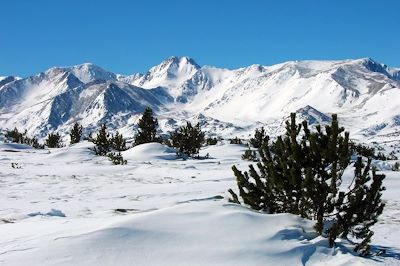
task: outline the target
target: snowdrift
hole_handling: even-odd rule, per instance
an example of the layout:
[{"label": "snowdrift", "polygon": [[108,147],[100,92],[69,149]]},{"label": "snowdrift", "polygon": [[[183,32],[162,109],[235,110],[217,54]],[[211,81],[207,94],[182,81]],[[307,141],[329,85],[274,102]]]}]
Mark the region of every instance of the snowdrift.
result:
[{"label": "snowdrift", "polygon": [[29,265],[148,265],[169,265],[173,266],[184,265],[282,265],[320,265],[321,261],[330,265],[347,265],[355,263],[362,263],[368,260],[353,256],[344,246],[334,249],[328,248],[326,239],[315,238],[312,227],[314,223],[289,214],[280,214],[270,215],[257,213],[243,207],[218,201],[209,201],[185,203],[173,207],[147,213],[128,215],[121,221],[101,227],[93,231],[81,232],[77,234],[70,232],[61,237],[49,240],[45,243],[37,242],[39,246],[26,251],[22,255],[15,251],[5,255],[7,259],[7,265],[22,265],[29,261]]},{"label": "snowdrift", "polygon": [[121,153],[124,159],[138,161],[163,160],[173,160],[177,159],[176,153],[174,149],[166,146],[159,143],[147,143],[145,144],[141,144]]},{"label": "snowdrift", "polygon": [[[375,234],[372,240],[373,251],[385,250],[385,254],[371,259],[364,259],[354,255],[345,241],[339,243],[335,249],[329,248],[326,239],[315,237],[312,222],[290,214],[262,214],[240,206],[228,203],[228,188],[236,190],[237,184],[230,166],[235,165],[240,169],[247,169],[250,162],[240,160],[247,145],[235,145],[225,142],[203,148],[199,151],[201,156],[210,155],[209,159],[198,159],[177,160],[174,150],[156,142],[137,146],[122,153],[128,161],[128,165],[112,165],[107,157],[93,155],[91,143],[83,142],[72,146],[56,149],[33,150],[21,145],[0,144],[0,265],[179,265],[381,265],[398,265],[400,256],[399,232],[400,200],[400,177],[398,172],[383,170],[387,177],[383,184],[388,188],[382,195],[387,205],[374,228]],[[345,172],[342,185],[347,186],[351,183],[354,169],[350,167]]]}]

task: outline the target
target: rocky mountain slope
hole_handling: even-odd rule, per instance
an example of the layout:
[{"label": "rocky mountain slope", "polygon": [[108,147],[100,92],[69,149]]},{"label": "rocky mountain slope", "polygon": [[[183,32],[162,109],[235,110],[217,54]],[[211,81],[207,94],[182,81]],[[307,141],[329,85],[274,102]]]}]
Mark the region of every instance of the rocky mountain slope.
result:
[{"label": "rocky mountain slope", "polygon": [[119,130],[129,137],[135,133],[135,125],[140,114],[146,106],[152,107],[158,116],[161,129],[165,132],[172,130],[186,120],[199,121],[210,134],[227,137],[234,136],[248,136],[256,127],[265,126],[270,134],[279,133],[283,122],[291,112],[297,112],[300,118],[307,119],[312,123],[329,123],[331,113],[338,113],[341,124],[351,131],[353,137],[367,141],[389,142],[398,140],[400,131],[400,69],[391,68],[367,58],[352,60],[330,61],[293,61],[271,66],[252,65],[248,67],[232,70],[206,66],[200,67],[193,59],[186,57],[170,57],[144,74],[137,73],[127,76],[112,73],[92,64],[52,68],[35,76],[23,78],[0,77],[0,118],[1,128],[14,128],[27,129],[29,134],[43,137],[50,131],[67,131],[76,120],[90,131],[106,122],[111,128]]}]

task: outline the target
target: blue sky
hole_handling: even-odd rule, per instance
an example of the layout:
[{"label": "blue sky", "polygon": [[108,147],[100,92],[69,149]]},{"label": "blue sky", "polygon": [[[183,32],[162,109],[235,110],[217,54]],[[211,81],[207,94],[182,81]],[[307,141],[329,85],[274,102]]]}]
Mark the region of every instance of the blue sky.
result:
[{"label": "blue sky", "polygon": [[117,73],[128,74],[136,72],[143,72],[170,56],[190,56],[201,65],[212,65],[220,67],[235,68],[256,63],[265,65],[269,65],[289,60],[316,59],[337,59],[371,57],[379,62],[392,66],[400,67],[400,1],[394,0],[377,1],[365,0],[288,0],[284,1],[252,0],[241,1],[229,0],[159,0],[137,1],[71,0],[67,1],[41,0],[11,0],[1,2],[0,29],[0,75],[16,75],[25,76],[35,74],[53,66],[63,66],[91,62]]}]

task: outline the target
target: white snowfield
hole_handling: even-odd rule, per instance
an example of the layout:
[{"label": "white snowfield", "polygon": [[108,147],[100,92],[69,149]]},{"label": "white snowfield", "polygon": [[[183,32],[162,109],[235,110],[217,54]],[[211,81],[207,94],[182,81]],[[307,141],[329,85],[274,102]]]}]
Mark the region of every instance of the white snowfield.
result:
[{"label": "white snowfield", "polygon": [[[384,171],[386,175],[384,198],[387,204],[383,214],[374,228],[373,251],[383,249],[387,252],[382,256],[363,258],[354,255],[347,241],[339,241],[336,248],[329,248],[326,239],[316,236],[312,228],[314,222],[289,214],[264,214],[228,202],[228,188],[236,189],[236,181],[230,168],[233,164],[244,171],[250,163],[239,158],[247,147],[223,143],[201,149],[201,155],[209,154],[211,158],[200,160],[178,160],[172,149],[156,143],[144,144],[125,151],[123,155],[128,161],[128,165],[118,166],[112,165],[107,158],[95,156],[91,150],[92,144],[85,142],[59,149],[34,150],[24,145],[0,143],[0,265],[154,265],[231,265],[400,265],[400,177],[398,172]],[[352,170],[348,168],[343,186],[349,183]]]}]

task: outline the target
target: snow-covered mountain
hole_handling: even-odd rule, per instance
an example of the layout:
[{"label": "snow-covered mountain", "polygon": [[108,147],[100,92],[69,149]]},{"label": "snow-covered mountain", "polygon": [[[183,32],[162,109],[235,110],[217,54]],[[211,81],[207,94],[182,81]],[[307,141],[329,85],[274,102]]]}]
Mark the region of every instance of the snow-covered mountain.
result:
[{"label": "snow-covered mountain", "polygon": [[270,134],[279,133],[283,122],[291,112],[297,112],[300,118],[307,119],[312,123],[329,123],[331,113],[338,113],[341,124],[351,131],[353,137],[379,142],[397,140],[400,132],[400,69],[392,68],[368,58],[353,60],[329,61],[292,61],[270,66],[252,65],[248,67],[232,70],[206,66],[200,67],[193,59],[186,57],[170,57],[144,74],[134,74],[127,76],[112,73],[90,63],[69,67],[56,67],[34,76],[21,79],[10,77],[0,79],[0,121],[3,129],[17,127],[42,137],[52,130],[67,131],[73,122],[80,121],[86,128],[94,128],[104,122],[128,135],[132,135],[138,118],[146,105],[152,107],[158,115],[161,127],[165,131],[171,130],[185,120],[198,121],[209,131],[210,135],[235,136],[248,136],[256,127],[265,126]]},{"label": "snow-covered mountain", "polygon": [[180,57],[180,58],[173,56],[164,61],[160,64],[156,66],[151,68],[146,74],[140,76],[136,79],[131,82],[134,85],[148,89],[150,88],[161,87],[166,88],[168,92],[176,101],[181,102],[185,102],[184,97],[185,91],[184,93],[183,88],[184,83],[192,78],[198,71],[200,67],[193,59],[186,57]]}]

